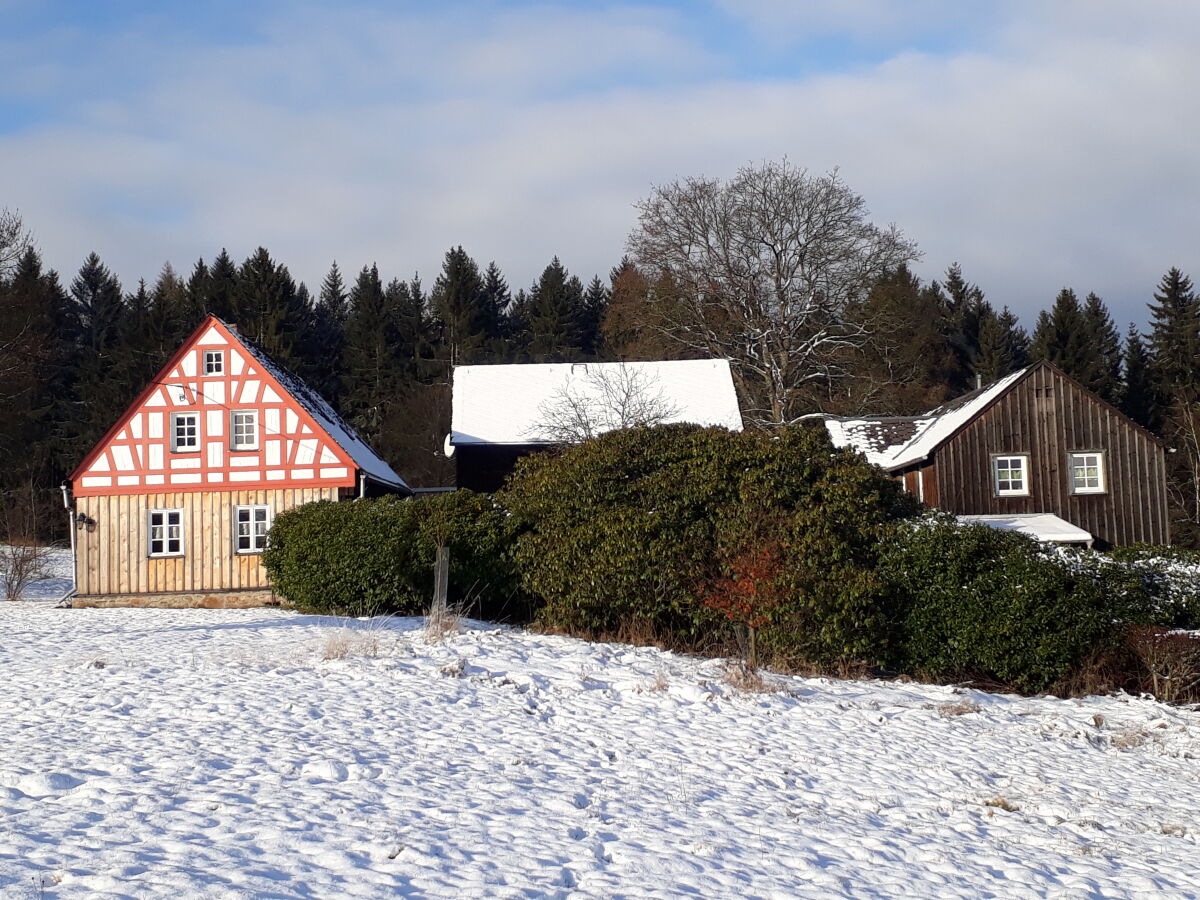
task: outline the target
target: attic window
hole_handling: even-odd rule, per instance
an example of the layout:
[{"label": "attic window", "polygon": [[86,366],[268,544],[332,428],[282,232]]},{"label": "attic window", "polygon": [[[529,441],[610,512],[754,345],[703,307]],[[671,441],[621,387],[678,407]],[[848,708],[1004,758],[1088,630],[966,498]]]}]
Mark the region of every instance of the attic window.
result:
[{"label": "attic window", "polygon": [[219,350],[214,351],[210,350],[204,352],[204,374],[208,376],[224,374],[224,352]]},{"label": "attic window", "polygon": [[1029,487],[1029,458],[1027,454],[1016,455],[996,456],[992,458],[994,489],[996,496],[1028,496],[1030,492]]}]

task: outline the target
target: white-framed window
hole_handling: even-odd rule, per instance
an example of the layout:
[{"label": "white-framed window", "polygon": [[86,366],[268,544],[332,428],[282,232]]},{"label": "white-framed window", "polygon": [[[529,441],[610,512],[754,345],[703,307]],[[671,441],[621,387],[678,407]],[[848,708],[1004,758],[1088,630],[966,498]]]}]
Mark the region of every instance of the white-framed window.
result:
[{"label": "white-framed window", "polygon": [[220,350],[206,350],[204,353],[204,375],[208,376],[224,374],[224,352]]},{"label": "white-framed window", "polygon": [[254,410],[236,410],[231,413],[230,437],[232,450],[239,451],[254,450],[258,449],[258,413]]},{"label": "white-framed window", "polygon": [[997,496],[1026,496],[1030,494],[1029,483],[1029,456],[1024,454],[1015,455],[997,455],[992,457],[994,491]]},{"label": "white-framed window", "polygon": [[192,412],[171,414],[171,448],[173,452],[193,452],[199,450],[199,414]]},{"label": "white-framed window", "polygon": [[1099,451],[1088,451],[1086,452],[1071,452],[1069,462],[1072,494],[1101,494],[1107,491],[1104,453]]},{"label": "white-framed window", "polygon": [[260,553],[267,547],[267,536],[271,523],[270,507],[265,505],[255,505],[251,506],[237,506],[234,510],[234,551],[239,554]]},{"label": "white-framed window", "polygon": [[184,556],[184,530],[181,509],[157,509],[148,511],[148,556],[155,557]]}]

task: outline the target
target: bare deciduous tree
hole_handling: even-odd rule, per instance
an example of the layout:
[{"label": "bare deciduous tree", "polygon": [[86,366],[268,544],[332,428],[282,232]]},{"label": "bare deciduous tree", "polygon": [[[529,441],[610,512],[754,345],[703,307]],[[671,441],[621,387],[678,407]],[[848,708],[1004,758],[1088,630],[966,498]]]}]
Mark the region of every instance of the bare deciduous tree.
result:
[{"label": "bare deciduous tree", "polygon": [[916,247],[894,226],[880,228],[867,221],[864,201],[844,184],[836,170],[817,177],[785,161],[743,167],[729,183],[707,178],[687,178],[655,189],[649,198],[639,203],[639,224],[628,240],[629,250],[646,273],[672,285],[676,295],[648,305],[651,325],[681,344],[689,352],[729,358],[746,403],[746,418],[761,426],[785,425],[800,418],[801,391],[813,382],[841,377],[847,351],[863,346],[870,331],[845,313],[885,272],[919,257]]},{"label": "bare deciduous tree", "polygon": [[9,277],[26,251],[32,247],[31,235],[24,227],[23,222],[19,214],[6,208],[0,208],[0,282]]},{"label": "bare deciduous tree", "polygon": [[568,382],[539,407],[540,419],[533,429],[536,439],[564,443],[576,443],[593,438],[605,432],[624,428],[662,424],[680,411],[665,395],[653,374],[635,366],[622,363],[588,365],[585,377]]},{"label": "bare deciduous tree", "polygon": [[32,582],[47,577],[50,549],[38,540],[38,510],[34,488],[30,484],[27,503],[14,492],[8,497],[0,496],[0,525],[3,529],[0,535],[0,587],[6,600],[17,600]]}]

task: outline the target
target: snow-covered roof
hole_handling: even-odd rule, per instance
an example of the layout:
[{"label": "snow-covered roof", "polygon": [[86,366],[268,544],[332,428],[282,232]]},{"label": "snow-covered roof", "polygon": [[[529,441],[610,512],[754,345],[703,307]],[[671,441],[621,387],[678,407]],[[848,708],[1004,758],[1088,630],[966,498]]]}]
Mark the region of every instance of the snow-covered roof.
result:
[{"label": "snow-covered roof", "polygon": [[[728,359],[608,363],[520,364],[458,366],[454,369],[450,445],[479,444],[515,445],[558,442],[548,423],[550,408],[568,398],[604,404],[605,384],[624,383],[661,402],[662,415],[655,418],[662,423],[687,423],[741,430],[743,425]],[[597,431],[611,430],[619,424],[601,424]]]},{"label": "snow-covered roof", "polygon": [[1010,388],[1028,372],[1028,368],[1013,373],[987,386],[972,392],[918,417],[892,417],[830,418],[825,423],[834,446],[849,447],[864,453],[869,461],[888,470],[896,470],[924,460],[939,446]]},{"label": "snow-covered roof", "polygon": [[252,341],[248,340],[235,329],[230,326],[229,331],[255,359],[296,401],[328,434],[351,458],[355,465],[372,480],[380,484],[405,490],[411,490],[403,480],[354,430],[329,404],[326,400],[301,379],[280,366]]},{"label": "snow-covered roof", "polygon": [[1094,537],[1088,532],[1055,515],[1047,513],[1036,514],[1012,514],[964,515],[957,517],[963,522],[987,525],[993,528],[1020,532],[1041,541],[1061,543],[1090,543]]}]

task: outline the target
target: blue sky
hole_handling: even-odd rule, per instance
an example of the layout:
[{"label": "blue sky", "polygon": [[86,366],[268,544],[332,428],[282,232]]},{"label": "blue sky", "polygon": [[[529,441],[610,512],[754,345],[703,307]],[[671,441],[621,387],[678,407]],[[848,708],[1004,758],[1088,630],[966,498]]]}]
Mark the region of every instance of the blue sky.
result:
[{"label": "blue sky", "polygon": [[923,248],[919,273],[932,278],[956,259],[996,304],[1009,304],[1028,321],[1064,284],[1103,295],[1120,322],[1144,319],[1144,304],[1162,272],[1174,264],[1200,278],[1197,101],[1200,5],[1189,0],[998,0],[984,3],[959,0],[727,0],[644,3],[176,3],[1,0],[0,205],[19,210],[51,265],[68,275],[94,249],[129,283],[154,276],[166,260],[182,271],[225,246],[240,259],[262,244],[313,287],[335,258],[347,272],[376,261],[385,275],[435,277],[444,249],[460,242],[482,263],[495,258],[515,287],[527,285],[554,254],[585,279],[615,264],[637,216],[632,205],[656,184],[686,175],[730,176],[744,163],[783,156],[819,172],[837,165],[880,222],[895,222]]}]

